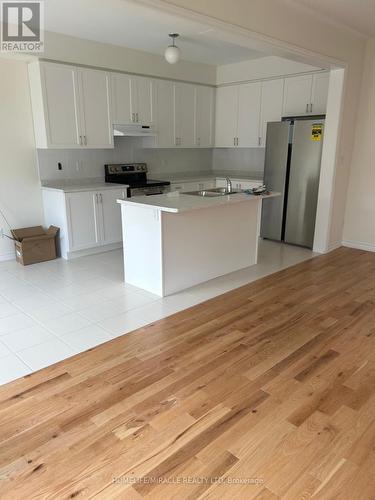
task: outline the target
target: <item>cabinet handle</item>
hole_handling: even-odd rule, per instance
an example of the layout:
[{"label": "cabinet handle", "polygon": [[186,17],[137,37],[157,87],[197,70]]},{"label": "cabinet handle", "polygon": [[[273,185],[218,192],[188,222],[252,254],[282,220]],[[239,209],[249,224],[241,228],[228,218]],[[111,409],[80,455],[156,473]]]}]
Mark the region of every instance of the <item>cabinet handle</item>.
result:
[{"label": "cabinet handle", "polygon": [[309,104],[306,104],[306,113],[310,112],[309,111]]},{"label": "cabinet handle", "polygon": [[81,146],[82,144],[82,135],[79,136],[79,142]]},{"label": "cabinet handle", "polygon": [[233,140],[233,144],[235,147],[236,143],[236,139],[234,136]]},{"label": "cabinet handle", "polygon": [[100,195],[100,203],[103,204],[103,198],[101,192]]},{"label": "cabinet handle", "polygon": [[236,144],[238,147],[239,143],[239,139],[237,136],[236,140]]},{"label": "cabinet handle", "polygon": [[138,111],[136,114],[136,120],[138,124],[139,120]]},{"label": "cabinet handle", "polygon": [[96,192],[95,197],[95,201],[97,205],[98,203],[98,195]]},{"label": "cabinet handle", "polygon": [[132,117],[131,120],[134,124],[135,120],[135,113],[132,113]]},{"label": "cabinet handle", "polygon": [[87,145],[87,138],[85,134],[84,137],[84,144]]},{"label": "cabinet handle", "polygon": [[310,112],[314,111],[313,110],[313,105],[311,102],[310,107]]},{"label": "cabinet handle", "polygon": [[261,143],[261,137],[258,137],[258,144],[260,147]]}]

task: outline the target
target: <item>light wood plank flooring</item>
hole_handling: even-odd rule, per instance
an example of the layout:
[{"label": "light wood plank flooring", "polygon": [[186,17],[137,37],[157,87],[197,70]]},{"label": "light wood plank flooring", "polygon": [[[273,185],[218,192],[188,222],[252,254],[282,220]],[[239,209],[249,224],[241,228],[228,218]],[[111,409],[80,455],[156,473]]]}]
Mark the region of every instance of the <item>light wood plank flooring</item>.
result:
[{"label": "light wood plank flooring", "polygon": [[0,498],[5,499],[87,498],[114,499],[283,499],[375,499],[375,254],[342,248],[267,277],[153,324],[0,388]]}]

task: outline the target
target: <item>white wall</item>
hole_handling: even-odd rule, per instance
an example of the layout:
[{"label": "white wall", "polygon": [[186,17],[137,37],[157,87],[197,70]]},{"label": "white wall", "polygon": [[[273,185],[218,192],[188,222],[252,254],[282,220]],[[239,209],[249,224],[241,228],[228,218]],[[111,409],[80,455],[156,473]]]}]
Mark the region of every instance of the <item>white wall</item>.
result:
[{"label": "white wall", "polygon": [[110,69],[142,74],[215,85],[216,79],[216,66],[185,61],[181,60],[178,64],[172,65],[166,62],[164,58],[158,55],[134,49],[91,41],[56,33],[45,32],[45,50],[43,58]]},{"label": "white wall", "polygon": [[364,72],[359,107],[359,115],[355,138],[355,145],[354,149],[345,218],[344,239],[345,244],[356,247],[375,251],[375,38],[368,41],[366,52]]},{"label": "white wall", "polygon": [[[0,164],[0,207],[13,228],[43,224],[41,197],[37,167],[27,72],[27,67],[24,62],[0,58],[0,153],[1,157]],[[12,242],[6,239],[0,239],[0,260],[8,258],[14,254],[14,246]],[[0,215],[0,227],[6,228],[5,222]]]},{"label": "white wall", "polygon": [[[248,34],[254,37],[256,41],[274,46],[278,56],[287,57],[288,51],[293,55],[292,59],[320,66],[328,58],[333,62],[342,61],[347,67],[343,104],[342,121],[337,158],[337,173],[335,180],[332,208],[332,222],[328,247],[340,240],[344,221],[347,188],[352,155],[357,115],[357,108],[363,69],[363,60],[366,42],[364,38],[351,31],[332,23],[318,12],[314,15],[308,15],[305,10],[296,8],[295,4],[277,0],[233,0],[229,2],[225,0],[184,0],[147,0],[147,2],[178,14],[192,18],[192,13],[205,16],[205,22],[220,23],[229,23],[233,26],[229,31],[245,38],[245,33],[241,29],[248,30]],[[319,54],[313,61],[311,58],[313,54]],[[284,48],[279,50],[280,42],[284,44]]]},{"label": "white wall", "polygon": [[265,156],[265,148],[215,148],[213,151],[213,170],[229,170],[245,172],[249,174],[254,174],[254,178],[262,178],[263,176]]},{"label": "white wall", "polygon": [[320,68],[275,56],[270,56],[262,58],[219,66],[217,68],[217,85],[228,83],[276,77],[314,71],[319,70]]}]

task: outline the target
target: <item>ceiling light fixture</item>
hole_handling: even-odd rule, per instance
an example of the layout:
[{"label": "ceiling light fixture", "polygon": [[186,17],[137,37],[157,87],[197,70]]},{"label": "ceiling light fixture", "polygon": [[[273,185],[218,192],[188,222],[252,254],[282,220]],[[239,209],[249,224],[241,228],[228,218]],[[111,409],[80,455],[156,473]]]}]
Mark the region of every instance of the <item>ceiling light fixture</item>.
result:
[{"label": "ceiling light fixture", "polygon": [[170,64],[174,64],[178,62],[180,59],[180,50],[175,44],[175,39],[180,35],[176,33],[170,33],[169,35],[172,39],[172,45],[169,45],[165,51],[165,57],[166,61]]}]

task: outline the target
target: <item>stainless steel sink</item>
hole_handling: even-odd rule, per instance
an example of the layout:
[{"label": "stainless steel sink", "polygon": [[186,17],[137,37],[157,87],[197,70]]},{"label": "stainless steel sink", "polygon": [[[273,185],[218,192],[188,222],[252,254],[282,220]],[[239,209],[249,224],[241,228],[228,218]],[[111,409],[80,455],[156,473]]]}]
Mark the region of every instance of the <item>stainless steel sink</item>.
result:
[{"label": "stainless steel sink", "polygon": [[219,187],[221,188],[214,188],[203,190],[194,191],[188,192],[184,192],[181,194],[194,195],[192,196],[212,197],[216,197],[235,194],[240,193],[240,191],[233,190],[229,191],[228,189],[224,187]]}]

